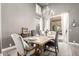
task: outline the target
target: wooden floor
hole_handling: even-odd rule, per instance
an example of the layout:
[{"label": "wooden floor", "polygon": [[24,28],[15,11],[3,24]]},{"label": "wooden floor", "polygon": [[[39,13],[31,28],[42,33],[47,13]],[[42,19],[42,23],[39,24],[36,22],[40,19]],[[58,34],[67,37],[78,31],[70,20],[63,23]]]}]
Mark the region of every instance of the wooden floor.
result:
[{"label": "wooden floor", "polygon": [[2,56],[1,52],[0,55],[1,56]]},{"label": "wooden floor", "polygon": [[[67,44],[63,42],[59,42],[59,51],[58,56],[72,56],[72,52],[70,46]],[[56,55],[52,52],[47,52],[48,56],[53,56]],[[45,55],[46,55],[46,54],[45,53]]]},{"label": "wooden floor", "polygon": [[79,56],[79,45],[76,45],[70,44],[72,52],[72,56]]},{"label": "wooden floor", "polygon": [[[79,56],[79,45],[69,44],[63,43],[65,42],[59,42],[59,51],[58,56]],[[49,56],[53,56],[54,55],[51,51],[49,54]]]},{"label": "wooden floor", "polygon": [[[63,42],[59,42],[59,51],[58,56],[79,56],[79,46],[71,44],[68,44]],[[13,56],[17,55],[15,54],[15,50],[10,51],[12,50],[5,52],[4,52],[3,56],[4,54],[4,56],[9,54],[6,53],[12,54],[10,55],[9,56],[13,55],[11,56],[15,55]],[[53,56],[56,55],[52,52],[46,51],[43,56]]]}]

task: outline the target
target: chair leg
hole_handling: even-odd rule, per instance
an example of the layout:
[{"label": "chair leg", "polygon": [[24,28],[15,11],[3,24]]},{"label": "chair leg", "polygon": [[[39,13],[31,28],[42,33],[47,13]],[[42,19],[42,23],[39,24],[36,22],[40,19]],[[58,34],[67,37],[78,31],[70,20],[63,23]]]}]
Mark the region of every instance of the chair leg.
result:
[{"label": "chair leg", "polygon": [[57,44],[57,49],[59,53],[59,48]]},{"label": "chair leg", "polygon": [[58,50],[56,46],[55,47],[55,56],[59,55],[58,54],[57,50]]},{"label": "chair leg", "polygon": [[22,56],[18,53],[17,51],[17,56]]},{"label": "chair leg", "polygon": [[59,48],[57,48],[58,50],[59,53]]}]

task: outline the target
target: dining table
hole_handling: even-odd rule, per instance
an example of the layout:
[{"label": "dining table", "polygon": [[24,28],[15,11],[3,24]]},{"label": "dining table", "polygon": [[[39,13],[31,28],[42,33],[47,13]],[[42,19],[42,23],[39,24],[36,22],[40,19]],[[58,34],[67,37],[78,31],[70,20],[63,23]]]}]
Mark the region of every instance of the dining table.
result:
[{"label": "dining table", "polygon": [[25,41],[37,44],[41,46],[42,46],[46,43],[52,39],[54,39],[54,37],[52,36],[30,36],[32,37],[27,37],[23,38],[24,40]]},{"label": "dining table", "polygon": [[23,38],[24,40],[24,41],[31,43],[33,43],[39,46],[35,49],[38,49],[39,48],[41,52],[42,55],[44,51],[44,48],[46,47],[44,47],[46,43],[50,41],[52,39],[54,39],[54,36],[32,36]]}]

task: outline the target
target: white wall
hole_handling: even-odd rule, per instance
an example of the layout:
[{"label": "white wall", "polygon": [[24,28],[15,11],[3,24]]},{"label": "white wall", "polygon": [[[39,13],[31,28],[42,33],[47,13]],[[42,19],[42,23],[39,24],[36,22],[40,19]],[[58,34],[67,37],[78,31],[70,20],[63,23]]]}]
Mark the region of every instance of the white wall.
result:
[{"label": "white wall", "polygon": [[65,42],[69,42],[69,13],[65,13],[61,14],[61,21],[62,29],[63,39],[64,37],[63,41]]},{"label": "white wall", "polygon": [[[35,5],[33,4],[26,4],[28,3],[24,4],[19,4],[21,3],[16,4],[12,3],[13,4],[9,3],[11,4],[2,4],[2,47],[4,48],[8,47],[10,43],[13,44],[14,44],[10,37],[10,34],[13,33],[20,33],[21,32],[21,28],[24,27],[26,27],[30,30],[35,29],[34,18],[35,20]],[[6,44],[5,45],[5,43],[6,43]]]}]

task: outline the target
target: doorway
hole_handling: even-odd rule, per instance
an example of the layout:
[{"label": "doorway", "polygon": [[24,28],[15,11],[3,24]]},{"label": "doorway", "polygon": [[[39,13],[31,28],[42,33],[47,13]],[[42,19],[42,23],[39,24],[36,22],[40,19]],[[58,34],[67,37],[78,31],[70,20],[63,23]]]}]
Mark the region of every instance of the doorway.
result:
[{"label": "doorway", "polygon": [[57,31],[57,28],[59,32],[62,36],[62,32],[61,23],[61,16],[55,16],[51,18],[50,21],[50,31]]},{"label": "doorway", "polygon": [[69,13],[65,12],[67,13],[63,13],[58,15],[54,15],[54,16],[50,18],[50,30],[52,31],[56,31],[58,29],[60,36],[61,34],[64,42],[69,42]]}]

